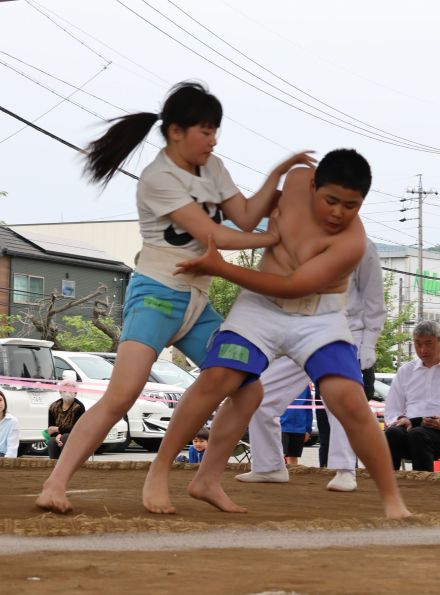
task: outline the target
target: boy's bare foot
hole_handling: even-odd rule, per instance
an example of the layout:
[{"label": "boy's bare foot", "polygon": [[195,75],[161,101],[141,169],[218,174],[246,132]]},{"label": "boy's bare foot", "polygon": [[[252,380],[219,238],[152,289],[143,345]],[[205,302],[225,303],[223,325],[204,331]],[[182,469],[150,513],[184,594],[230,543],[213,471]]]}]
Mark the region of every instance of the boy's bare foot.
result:
[{"label": "boy's bare foot", "polygon": [[401,520],[414,516],[406,507],[401,501],[400,503],[396,503],[389,505],[385,505],[385,515],[387,519],[394,520]]},{"label": "boy's bare foot", "polygon": [[36,505],[43,509],[58,513],[65,514],[72,510],[72,506],[63,489],[55,488],[51,486],[47,481],[44,485],[41,493],[36,500]]},{"label": "boy's bare foot", "polygon": [[147,511],[156,514],[176,514],[176,509],[172,504],[169,495],[169,490],[167,476],[162,476],[162,474],[155,474],[153,468],[151,467],[146,477],[143,489],[143,504]]},{"label": "boy's bare foot", "polygon": [[188,494],[194,498],[202,500],[225,512],[236,513],[246,513],[249,511],[246,508],[236,505],[223,490],[220,484],[205,483],[196,478],[194,478],[188,487]]}]

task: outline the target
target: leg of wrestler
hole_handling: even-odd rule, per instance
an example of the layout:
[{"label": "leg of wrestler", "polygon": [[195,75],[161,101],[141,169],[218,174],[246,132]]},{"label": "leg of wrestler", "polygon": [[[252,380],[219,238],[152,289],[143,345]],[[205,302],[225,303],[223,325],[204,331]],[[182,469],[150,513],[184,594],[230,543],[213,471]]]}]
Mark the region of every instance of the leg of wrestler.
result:
[{"label": "leg of wrestler", "polygon": [[349,438],[352,447],[371,475],[377,486],[383,502],[386,518],[399,519],[411,516],[401,498],[392,469],[391,457],[387,443],[377,422],[367,403],[362,386],[356,381],[339,376],[333,375],[320,378],[320,388],[329,408],[342,424]]},{"label": "leg of wrestler", "polygon": [[156,359],[156,352],[151,348],[134,341],[125,341],[119,346],[115,367],[107,389],[102,398],[83,414],[73,428],[68,441],[62,449],[61,455],[51,474],[44,484],[42,491],[36,502],[38,506],[58,512],[65,513],[71,509],[71,505],[65,494],[69,481],[75,472],[90,455],[102,442],[111,427],[127,412],[141,392],[148,378],[149,372],[153,363]]},{"label": "leg of wrestler", "polygon": [[263,394],[263,390],[260,381],[255,381],[241,388],[231,395],[221,406],[215,416],[210,431],[209,443],[197,473],[188,488],[189,494],[193,497],[203,500],[225,512],[248,512],[246,509],[235,504],[224,491],[221,485],[221,480],[223,472],[231,453],[245,431],[251,417],[261,401]]},{"label": "leg of wrestler", "polygon": [[[244,381],[247,373],[232,369],[217,367],[211,367],[202,370],[196,381],[189,387],[175,409],[156,457],[148,471],[143,490],[143,503],[147,510],[154,513],[175,514],[175,508],[171,502],[169,494],[168,477],[171,466],[180,450],[191,440],[213,412],[228,395],[234,393]],[[207,451],[211,448],[211,435]]]},{"label": "leg of wrestler", "polygon": [[290,478],[285,467],[281,438],[281,430],[279,418],[284,412],[295,396],[301,394],[310,380],[301,367],[287,357],[282,357],[273,361],[261,376],[264,392],[262,403],[255,412],[249,424],[249,437],[251,448],[251,472],[235,476],[239,481],[258,482],[286,482]]}]

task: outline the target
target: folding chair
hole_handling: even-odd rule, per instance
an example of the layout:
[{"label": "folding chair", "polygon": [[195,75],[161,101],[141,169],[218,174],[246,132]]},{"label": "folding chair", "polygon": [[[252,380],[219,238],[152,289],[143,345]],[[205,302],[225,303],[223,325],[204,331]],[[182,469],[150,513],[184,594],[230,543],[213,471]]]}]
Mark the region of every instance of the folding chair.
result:
[{"label": "folding chair", "polygon": [[239,463],[251,463],[251,457],[250,444],[242,440],[240,440],[237,444],[234,450],[231,455],[231,458],[233,458]]}]

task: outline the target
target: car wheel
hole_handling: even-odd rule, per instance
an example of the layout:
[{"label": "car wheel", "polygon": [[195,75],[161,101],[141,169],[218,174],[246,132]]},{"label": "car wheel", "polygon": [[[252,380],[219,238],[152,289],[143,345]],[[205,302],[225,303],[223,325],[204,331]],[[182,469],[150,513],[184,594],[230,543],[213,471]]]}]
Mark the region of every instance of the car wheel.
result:
[{"label": "car wheel", "polygon": [[137,444],[146,450],[152,452],[157,452],[159,449],[162,439],[160,438],[135,438],[134,440],[136,444]]},{"label": "car wheel", "polygon": [[39,441],[27,445],[26,452],[25,454],[32,456],[48,456],[48,446],[46,442],[44,441]]}]

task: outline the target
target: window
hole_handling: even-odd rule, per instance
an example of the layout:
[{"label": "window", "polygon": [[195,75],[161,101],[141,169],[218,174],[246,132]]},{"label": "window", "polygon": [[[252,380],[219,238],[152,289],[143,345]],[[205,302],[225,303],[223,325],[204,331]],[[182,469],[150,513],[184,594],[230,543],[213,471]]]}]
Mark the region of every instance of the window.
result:
[{"label": "window", "polygon": [[28,275],[14,274],[13,287],[13,300],[15,303],[34,304],[40,299],[44,297],[44,278]]}]

